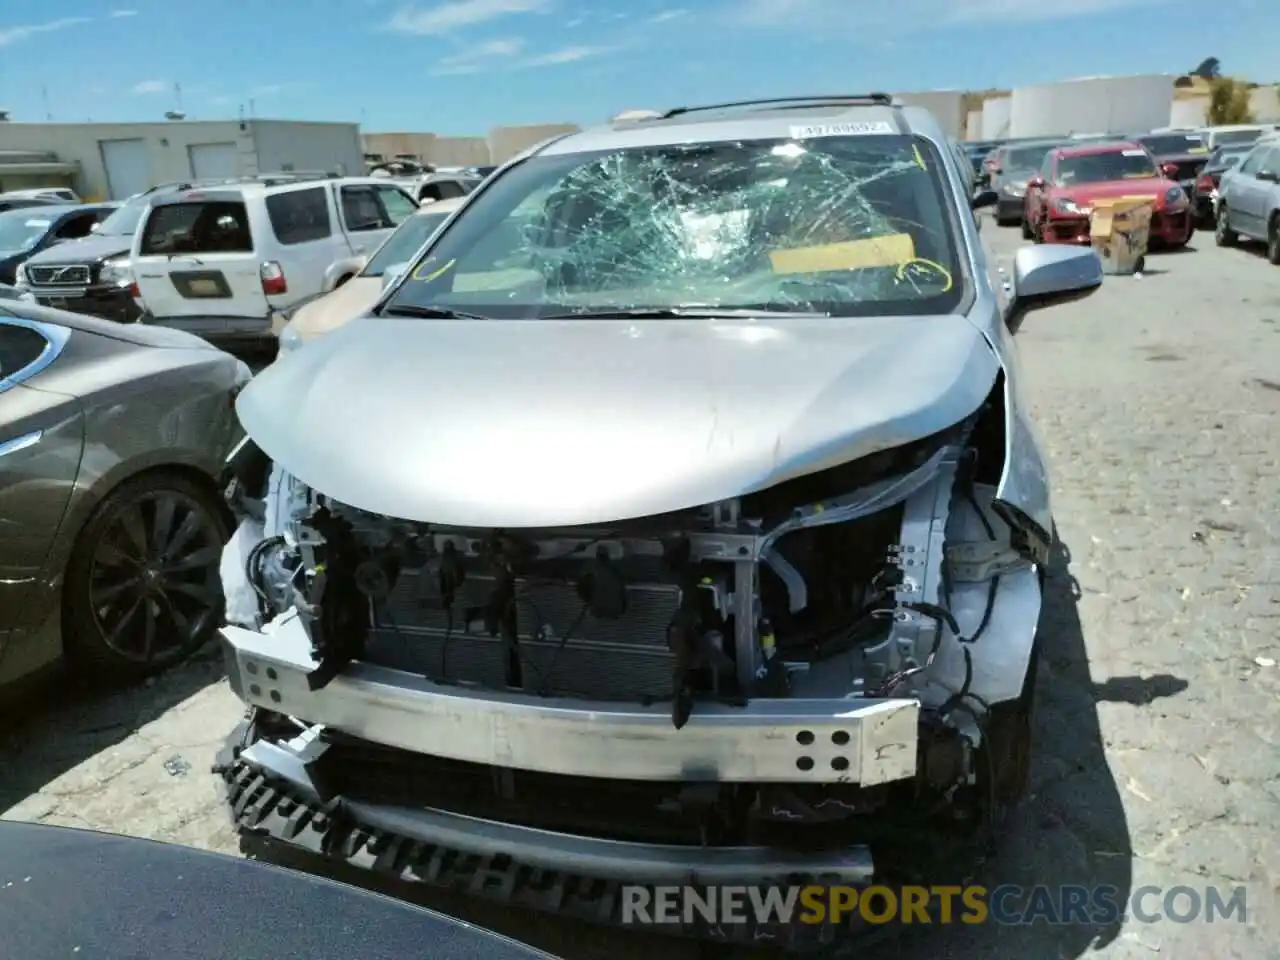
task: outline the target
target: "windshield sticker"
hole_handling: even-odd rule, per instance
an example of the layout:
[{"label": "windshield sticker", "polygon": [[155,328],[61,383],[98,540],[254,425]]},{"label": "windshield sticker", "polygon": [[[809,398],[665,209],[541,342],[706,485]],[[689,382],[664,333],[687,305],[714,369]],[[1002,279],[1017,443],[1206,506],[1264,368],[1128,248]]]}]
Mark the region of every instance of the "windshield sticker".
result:
[{"label": "windshield sticker", "polygon": [[1128,157],[1142,157],[1146,155],[1144,150],[1124,150],[1121,155]]},{"label": "windshield sticker", "polygon": [[1188,152],[1192,154],[1203,154],[1209,152],[1207,147],[1203,146],[1196,146],[1189,148]]},{"label": "windshield sticker", "polygon": [[799,140],[815,138],[881,134],[891,134],[895,132],[892,124],[886,121],[875,121],[871,122],[859,122],[797,126],[790,127],[790,138]]},{"label": "windshield sticker", "polygon": [[25,226],[30,227],[35,227],[46,228],[51,225],[51,221],[47,220],[29,220],[25,222]]},{"label": "windshield sticker", "polygon": [[769,253],[773,273],[781,275],[802,274],[816,274],[834,271],[898,267],[916,259],[914,241],[910,234],[896,234],[886,236],[785,250],[774,250]]}]

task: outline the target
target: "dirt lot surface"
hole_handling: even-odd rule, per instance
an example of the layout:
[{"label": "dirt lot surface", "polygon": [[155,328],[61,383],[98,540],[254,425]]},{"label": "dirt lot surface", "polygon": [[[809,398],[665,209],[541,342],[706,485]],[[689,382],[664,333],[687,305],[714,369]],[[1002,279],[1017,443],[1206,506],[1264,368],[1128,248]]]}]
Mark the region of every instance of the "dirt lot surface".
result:
[{"label": "dirt lot surface", "polygon": [[[1095,297],[1029,318],[1019,338],[1030,397],[1055,470],[1056,517],[1066,552],[1048,579],[1045,656],[1038,675],[1038,744],[1031,797],[1018,813],[1002,852],[984,871],[988,884],[1111,884],[1125,897],[1145,886],[1248,887],[1248,921],[1127,923],[1122,926],[953,927],[921,934],[876,952],[879,957],[1050,960],[1090,954],[1110,958],[1280,958],[1280,698],[1280,468],[1280,272],[1252,251],[1218,249],[1201,233],[1187,252],[1150,257],[1143,278],[1110,278]],[[0,807],[5,817],[127,833],[229,852],[238,850],[215,796],[210,767],[215,748],[241,714],[212,655],[140,689],[94,701],[79,699],[0,733]],[[431,902],[569,957],[698,956],[695,949],[434,898]],[[1018,234],[986,224],[1003,254],[1012,255]],[[1142,904],[1159,912],[1162,894]]]}]

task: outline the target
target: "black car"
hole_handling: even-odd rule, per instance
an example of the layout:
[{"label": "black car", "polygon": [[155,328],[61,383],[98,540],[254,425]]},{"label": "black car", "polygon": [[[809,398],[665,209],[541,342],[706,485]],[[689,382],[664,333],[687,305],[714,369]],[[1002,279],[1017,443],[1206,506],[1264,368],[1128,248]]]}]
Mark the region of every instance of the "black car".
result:
[{"label": "black car", "polygon": [[117,208],[115,204],[72,205],[67,204],[40,204],[0,213],[0,283],[21,286],[17,281],[19,268],[35,255],[54,246],[90,235],[92,228]]},{"label": "black car", "polygon": [[132,294],[132,278],[128,258],[135,229],[151,197],[143,195],[118,206],[87,235],[79,239],[42,250],[29,259],[23,271],[22,284],[44,305],[124,322],[135,321],[143,313]]},{"label": "black car", "polygon": [[983,162],[989,154],[1001,145],[1003,141],[975,141],[963,142],[961,146],[976,172],[978,180],[977,186],[987,186],[989,179],[989,173],[984,167]]},{"label": "black car", "polygon": [[1252,151],[1254,143],[1239,144],[1224,144],[1215,148],[1198,176],[1194,198],[1197,225],[1206,228],[1214,226],[1216,222],[1216,211],[1214,198],[1223,174],[1240,163],[1244,156]]},{"label": "black car", "polygon": [[1170,132],[1139,135],[1133,139],[1151,154],[1161,168],[1169,167],[1168,176],[1179,183],[1193,204],[1197,203],[1197,178],[1209,159],[1210,150],[1202,136],[1194,132]]},{"label": "black car", "polygon": [[4,930],[4,956],[20,960],[137,960],[141,958],[283,960],[556,960],[551,955],[487,930],[402,901],[279,866],[153,841],[53,826],[0,821],[0,930]]}]

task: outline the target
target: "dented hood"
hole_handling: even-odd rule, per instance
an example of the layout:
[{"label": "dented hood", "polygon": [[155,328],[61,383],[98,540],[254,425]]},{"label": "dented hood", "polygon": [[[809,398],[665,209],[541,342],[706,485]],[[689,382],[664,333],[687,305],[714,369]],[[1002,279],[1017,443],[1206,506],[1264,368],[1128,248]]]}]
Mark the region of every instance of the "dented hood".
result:
[{"label": "dented hood", "polygon": [[239,397],[237,408],[245,431],[270,457],[304,483],[352,507],[395,517],[451,525],[506,527],[577,525],[641,517],[727,499],[927,436],[962,420],[986,399],[1000,366],[980,330],[960,316],[859,319],[468,321],[365,317],[344,326],[270,365]]}]

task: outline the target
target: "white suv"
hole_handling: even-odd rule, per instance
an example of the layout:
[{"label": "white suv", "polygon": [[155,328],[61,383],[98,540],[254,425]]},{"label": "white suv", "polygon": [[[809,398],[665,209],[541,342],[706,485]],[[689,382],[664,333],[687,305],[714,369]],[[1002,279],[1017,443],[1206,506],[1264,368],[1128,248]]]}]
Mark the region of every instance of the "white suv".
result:
[{"label": "white suv", "polygon": [[417,201],[401,187],[380,178],[301,178],[295,181],[233,182],[180,191],[154,199],[138,227],[131,254],[138,297],[145,303],[144,322],[181,328],[214,341],[272,339],[271,315],[305,298],[338,286],[349,278],[333,265],[375,249],[402,221],[417,211]]}]

